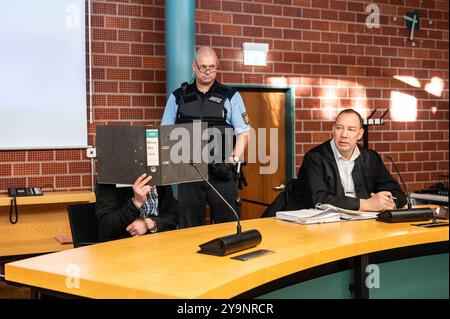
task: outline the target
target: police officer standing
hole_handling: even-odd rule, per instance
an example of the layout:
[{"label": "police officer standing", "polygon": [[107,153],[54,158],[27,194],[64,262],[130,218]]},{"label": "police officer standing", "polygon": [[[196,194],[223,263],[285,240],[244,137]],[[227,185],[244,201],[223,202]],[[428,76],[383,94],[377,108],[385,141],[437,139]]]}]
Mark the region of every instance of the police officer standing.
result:
[{"label": "police officer standing", "polygon": [[[209,47],[201,47],[197,51],[192,64],[193,73],[195,77],[194,82],[190,84],[184,84],[170,95],[167,102],[162,120],[161,125],[170,125],[191,122],[195,120],[207,121],[210,127],[217,128],[223,134],[226,128],[232,128],[236,136],[236,140],[231,153],[222,155],[223,162],[227,162],[219,167],[209,164],[209,181],[234,208],[239,213],[237,202],[237,189],[236,180],[232,170],[243,154],[248,142],[250,128],[245,106],[241,96],[235,89],[224,85],[216,81],[218,65],[218,58],[215,51]],[[191,182],[178,185],[179,217],[179,228],[197,226],[205,224],[205,203],[208,202],[211,210],[211,216],[214,223],[226,222],[235,220],[235,216],[210,187],[204,182]]]}]

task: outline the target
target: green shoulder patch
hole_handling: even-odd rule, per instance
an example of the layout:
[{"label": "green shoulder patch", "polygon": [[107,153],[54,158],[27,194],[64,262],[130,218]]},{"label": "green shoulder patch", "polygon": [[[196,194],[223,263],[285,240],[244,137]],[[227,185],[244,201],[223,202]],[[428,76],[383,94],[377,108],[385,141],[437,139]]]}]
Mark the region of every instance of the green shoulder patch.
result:
[{"label": "green shoulder patch", "polygon": [[243,113],[241,114],[243,119],[246,125],[247,124],[248,126],[249,122],[249,118],[247,113]]}]

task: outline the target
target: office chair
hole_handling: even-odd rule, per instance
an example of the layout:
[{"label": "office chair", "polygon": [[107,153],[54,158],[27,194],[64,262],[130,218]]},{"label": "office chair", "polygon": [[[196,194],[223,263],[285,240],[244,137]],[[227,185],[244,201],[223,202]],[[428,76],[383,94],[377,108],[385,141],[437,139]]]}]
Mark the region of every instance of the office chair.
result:
[{"label": "office chair", "polygon": [[74,248],[98,243],[100,242],[99,237],[98,223],[95,214],[95,203],[85,203],[83,204],[76,204],[68,205],[67,208],[69,220],[73,242]]},{"label": "office chair", "polygon": [[276,216],[276,212],[278,211],[282,211],[286,205],[286,196],[284,191],[279,194],[278,195],[275,199],[266,209],[262,215],[261,218],[274,217]]},{"label": "office chair", "polygon": [[276,212],[281,211],[289,210],[295,207],[295,199],[300,195],[296,193],[295,184],[297,180],[296,178],[292,178],[286,185],[285,190],[281,192],[267,208],[262,215],[261,218],[274,217],[276,216]]}]

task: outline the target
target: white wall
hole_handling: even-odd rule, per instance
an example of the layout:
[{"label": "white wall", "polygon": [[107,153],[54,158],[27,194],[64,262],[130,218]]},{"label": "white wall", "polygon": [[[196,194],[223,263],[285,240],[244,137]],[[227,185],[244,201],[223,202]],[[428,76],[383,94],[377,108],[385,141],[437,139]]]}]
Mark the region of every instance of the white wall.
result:
[{"label": "white wall", "polygon": [[0,0],[0,149],[15,149],[72,148],[85,147],[87,143],[85,38],[85,0]]}]

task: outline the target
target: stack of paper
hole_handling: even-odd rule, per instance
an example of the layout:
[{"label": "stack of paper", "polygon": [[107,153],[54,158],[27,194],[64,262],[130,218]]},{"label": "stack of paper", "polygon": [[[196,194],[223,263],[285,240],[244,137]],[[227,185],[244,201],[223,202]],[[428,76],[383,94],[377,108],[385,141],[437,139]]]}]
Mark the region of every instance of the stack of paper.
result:
[{"label": "stack of paper", "polygon": [[377,217],[377,213],[355,211],[340,208],[327,204],[317,204],[315,209],[305,209],[293,211],[280,211],[276,213],[276,218],[301,224],[308,224],[325,223],[336,222],[344,220],[360,220],[376,218]]},{"label": "stack of paper", "polygon": [[357,220],[372,219],[377,217],[378,213],[371,212],[367,212],[351,210],[341,208],[328,204],[322,204],[318,203],[320,204],[316,204],[316,209],[317,209],[328,212],[335,212],[340,214],[341,219],[348,220]]},{"label": "stack of paper", "polygon": [[281,211],[276,213],[276,218],[289,221],[295,222],[301,224],[308,224],[323,223],[336,222],[341,221],[340,214],[331,212],[324,212],[323,210],[313,209],[302,209],[304,210],[290,211]]}]

